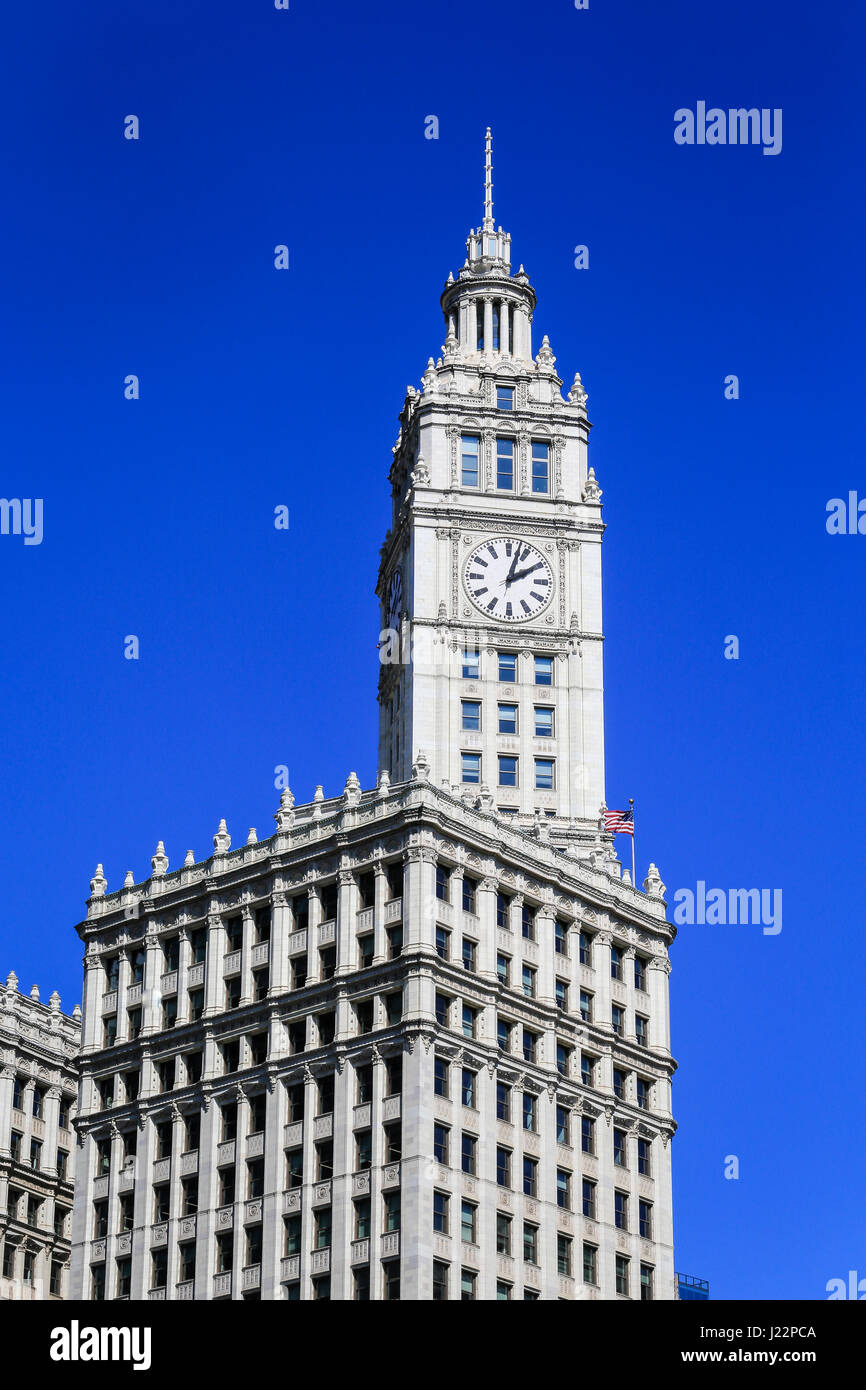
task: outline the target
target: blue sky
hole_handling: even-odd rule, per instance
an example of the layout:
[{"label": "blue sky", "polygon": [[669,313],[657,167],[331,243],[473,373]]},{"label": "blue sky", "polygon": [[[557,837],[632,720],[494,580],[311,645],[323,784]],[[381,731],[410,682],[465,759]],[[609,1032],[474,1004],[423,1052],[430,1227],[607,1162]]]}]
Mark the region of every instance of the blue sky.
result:
[{"label": "blue sky", "polygon": [[[159,838],[176,868],[188,848],[205,858],[222,815],[236,841],[272,830],[274,765],[286,762],[297,799],[340,791],[350,768],[369,786],[376,775],[376,567],[390,512],[386,479],[403,394],[444,340],[437,298],[481,212],[483,128],[494,127],[495,210],[539,293],[535,338],[546,332],[567,382],[579,368],[590,396],[591,459],[604,490],[608,803],[636,802],[640,878],[652,858],[667,885],[783,889],[783,932],[766,937],[758,926],[683,926],[672,954],[677,1268],[710,1279],[714,1298],[824,1298],[827,1279],[866,1269],[866,1220],[857,1180],[866,1131],[859,1087],[864,939],[857,885],[864,871],[863,578],[866,537],[826,535],[826,501],[866,487],[862,442],[862,17],[854,5],[638,3],[503,0],[496,8],[292,0],[287,14],[263,1],[70,6],[53,1],[4,15],[2,481],[3,497],[44,498],[44,543],[0,536],[3,607],[0,969],[74,1003],[80,980],[79,920],[97,859],[114,890],[128,868],[144,879]],[[783,148],[677,146],[674,110],[697,104],[783,109]],[[126,373],[141,376],[141,400],[123,400]],[[275,244],[290,246],[291,270],[273,270]],[[126,114],[140,116],[140,141],[122,139]],[[122,658],[127,633],[140,636],[140,661]],[[740,636],[740,660],[724,660],[725,635]],[[271,524],[278,503],[291,509],[288,533]],[[589,246],[589,270],[573,269],[574,245]],[[727,1154],[740,1157],[739,1181],[723,1178]],[[740,399],[724,400],[724,377],[738,375]],[[439,140],[423,138],[428,114],[439,116]]]}]

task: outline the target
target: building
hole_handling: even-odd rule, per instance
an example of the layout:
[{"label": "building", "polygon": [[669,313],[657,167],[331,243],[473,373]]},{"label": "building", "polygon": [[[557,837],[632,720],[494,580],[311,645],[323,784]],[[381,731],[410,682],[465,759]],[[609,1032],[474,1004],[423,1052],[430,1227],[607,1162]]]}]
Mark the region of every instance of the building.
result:
[{"label": "building", "polygon": [[77,1004],[71,1018],[60,1011],[60,995],[53,993],[47,1006],[39,1002],[39,989],[34,985],[29,997],[19,994],[17,977],[12,971],[0,991],[0,1300],[25,1300],[67,1297],[68,1290],[75,1149],[72,1127],[77,1101],[76,1057],[80,1042],[81,1010]]},{"label": "building", "polygon": [[677,1299],[684,1301],[708,1301],[710,1297],[708,1281],[681,1273],[676,1273],[677,1287]]},{"label": "building", "polygon": [[441,296],[447,342],[404,405],[391,474],[393,521],[380,558],[380,777],[368,791],[351,772],[341,795],[298,806],[284,788],[272,837],[234,848],[223,820],[210,859],[172,871],[161,842],[148,881],[110,894],[100,865],[79,931],[85,946],[79,1173],[74,1220],[72,1282],[77,1297],[155,1299],[674,1299],[670,1142],[673,1132],[668,1002],[670,927],[659,873],[652,864],[640,892],[621,867],[604,826],[600,488],[585,458],[589,425],[579,375],[564,401],[547,338],[532,357],[533,290],[523,269],[510,273],[510,237],[493,223],[489,131],[483,225],[469,235],[467,263]]}]

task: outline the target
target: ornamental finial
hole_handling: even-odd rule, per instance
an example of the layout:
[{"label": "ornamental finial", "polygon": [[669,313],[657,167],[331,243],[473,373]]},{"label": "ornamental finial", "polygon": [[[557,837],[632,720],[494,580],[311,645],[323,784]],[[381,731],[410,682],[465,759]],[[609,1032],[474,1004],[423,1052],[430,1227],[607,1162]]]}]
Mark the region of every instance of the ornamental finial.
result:
[{"label": "ornamental finial", "polygon": [[487,231],[494,231],[492,189],[492,139],[491,128],[487,126],[485,141],[485,207],[483,228]]}]

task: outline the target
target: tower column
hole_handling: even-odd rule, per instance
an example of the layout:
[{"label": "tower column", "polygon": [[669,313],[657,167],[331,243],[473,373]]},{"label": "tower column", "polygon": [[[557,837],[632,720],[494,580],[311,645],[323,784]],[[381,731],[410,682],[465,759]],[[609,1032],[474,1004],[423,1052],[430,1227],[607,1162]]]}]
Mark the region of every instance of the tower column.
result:
[{"label": "tower column", "polygon": [[493,352],[493,301],[491,296],[484,296],[484,351],[489,354]]},{"label": "tower column", "polygon": [[460,300],[458,307],[458,338],[461,348],[466,349],[467,345],[467,306],[465,300]]},{"label": "tower column", "polygon": [[500,304],[500,351],[503,356],[510,355],[509,322],[509,306],[508,301],[503,299]]},{"label": "tower column", "polygon": [[469,303],[468,307],[469,329],[469,338],[468,347],[469,351],[474,352],[477,350],[478,333],[478,324],[477,317],[478,301],[473,298]]}]

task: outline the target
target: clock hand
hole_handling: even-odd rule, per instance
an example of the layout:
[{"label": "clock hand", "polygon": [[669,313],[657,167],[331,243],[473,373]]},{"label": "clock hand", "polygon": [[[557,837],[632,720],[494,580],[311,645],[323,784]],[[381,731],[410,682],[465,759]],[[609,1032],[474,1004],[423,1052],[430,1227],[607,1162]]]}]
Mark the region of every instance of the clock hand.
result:
[{"label": "clock hand", "polygon": [[505,587],[508,588],[513,581],[515,568],[519,560],[521,547],[518,545],[507,576],[505,580]]},{"label": "clock hand", "polygon": [[512,583],[524,578],[539,569],[544,567],[542,563],[540,562],[511,576],[510,582]]}]

